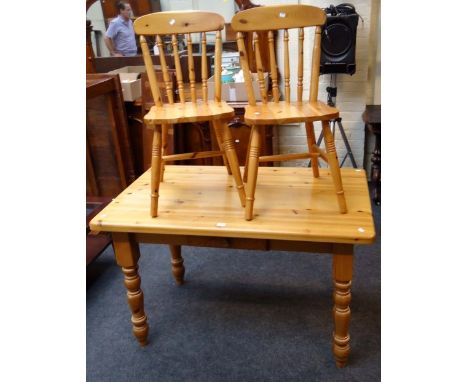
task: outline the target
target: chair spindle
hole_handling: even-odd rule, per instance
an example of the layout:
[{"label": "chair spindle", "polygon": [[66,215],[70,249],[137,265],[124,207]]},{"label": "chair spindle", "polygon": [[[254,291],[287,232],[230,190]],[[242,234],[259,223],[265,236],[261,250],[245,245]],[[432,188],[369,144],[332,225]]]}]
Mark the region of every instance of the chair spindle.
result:
[{"label": "chair spindle", "polygon": [[162,106],[162,101],[161,97],[157,83],[156,76],[152,60],[149,51],[145,36],[140,36],[140,43],[143,55],[143,57],[147,72],[150,85],[151,92],[156,106]]},{"label": "chair spindle", "polygon": [[279,101],[279,95],[277,67],[275,53],[274,35],[273,31],[269,30],[268,33],[269,57],[270,55],[270,64],[272,83],[272,88],[274,100],[274,102],[278,103]]},{"label": "chair spindle", "polygon": [[170,104],[173,104],[174,102],[173,92],[172,85],[167,67],[165,56],[163,43],[161,38],[159,34],[156,37],[160,60],[166,92]]},{"label": "chair spindle", "polygon": [[298,55],[298,73],[297,94],[297,100],[298,102],[302,102],[303,90],[303,63],[304,51],[303,47],[304,39],[304,30],[303,28],[299,28],[299,34]]},{"label": "chair spindle", "polygon": [[249,104],[251,106],[255,106],[256,102],[253,87],[249,66],[248,61],[245,45],[243,33],[238,31],[237,36],[237,41],[241,64],[244,76],[245,83],[247,92]]},{"label": "chair spindle", "polygon": [[217,30],[219,31],[216,31],[215,52],[215,101],[220,103],[221,99],[221,56],[222,50],[221,31]]},{"label": "chair spindle", "polygon": [[257,71],[258,80],[259,82],[262,101],[265,105],[267,102],[267,91],[265,83],[264,72],[260,50],[258,36],[257,32],[253,32],[253,39],[255,51]]},{"label": "chair spindle", "polygon": [[174,58],[176,69],[176,76],[178,88],[179,95],[179,99],[181,103],[185,103],[185,97],[183,85],[183,79],[181,67],[180,59],[178,51],[178,41],[177,36],[176,34],[172,34],[172,43]]},{"label": "chair spindle", "polygon": [[289,54],[289,34],[287,29],[284,29],[284,33],[283,37],[284,43],[284,60],[285,80],[284,78],[285,86],[285,100],[288,104],[290,101],[290,75]]},{"label": "chair spindle", "polygon": [[196,104],[197,97],[196,99],[195,80],[195,73],[193,55],[192,40],[191,35],[189,32],[187,35],[188,52],[189,74],[190,87],[191,97],[191,101]]},{"label": "chair spindle", "polygon": [[309,102],[316,102],[318,97],[318,93],[320,65],[321,41],[321,26],[316,26],[315,32],[313,52],[312,71],[311,76],[310,89]]},{"label": "chair spindle", "polygon": [[203,32],[202,35],[202,42],[201,40],[202,46],[202,94],[204,103],[208,103],[208,89],[207,85],[208,73],[207,56],[206,41],[206,32]]}]

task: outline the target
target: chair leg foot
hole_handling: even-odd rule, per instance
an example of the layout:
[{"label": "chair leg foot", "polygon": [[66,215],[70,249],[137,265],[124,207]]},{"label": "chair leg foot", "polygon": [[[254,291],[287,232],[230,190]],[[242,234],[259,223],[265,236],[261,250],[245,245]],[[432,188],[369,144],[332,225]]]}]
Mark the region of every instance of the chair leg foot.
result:
[{"label": "chair leg foot", "polygon": [[335,147],[334,138],[329,125],[329,121],[322,121],[322,125],[326,148],[328,158],[328,162],[334,185],[335,190],[337,197],[340,213],[344,214],[347,213],[347,209],[342,182],[340,168],[337,156]]},{"label": "chair leg foot", "polygon": [[253,209],[255,197],[255,193],[257,178],[259,161],[260,141],[260,136],[258,126],[252,126],[251,138],[249,146],[248,159],[248,174],[246,196],[245,219],[249,221],[253,219]]}]

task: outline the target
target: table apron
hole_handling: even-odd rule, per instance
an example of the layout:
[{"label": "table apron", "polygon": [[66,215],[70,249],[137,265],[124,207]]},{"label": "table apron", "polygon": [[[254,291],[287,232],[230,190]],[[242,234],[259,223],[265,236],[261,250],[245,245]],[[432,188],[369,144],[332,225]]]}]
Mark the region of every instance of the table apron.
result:
[{"label": "table apron", "polygon": [[243,238],[181,235],[159,234],[133,233],[136,242],[141,243],[163,244],[202,247],[210,247],[236,249],[255,250],[262,250],[267,251],[271,250],[284,251],[312,252],[317,253],[328,253],[333,254],[338,252],[343,253],[344,246],[346,248],[345,252],[349,253],[353,253],[353,244],[341,244],[321,242],[278,240]]}]

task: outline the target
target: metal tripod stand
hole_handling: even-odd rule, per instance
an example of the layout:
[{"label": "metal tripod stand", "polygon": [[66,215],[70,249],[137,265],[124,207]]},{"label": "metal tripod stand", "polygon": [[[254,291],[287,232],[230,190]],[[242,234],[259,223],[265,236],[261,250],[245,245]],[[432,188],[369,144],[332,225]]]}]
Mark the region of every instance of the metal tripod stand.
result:
[{"label": "metal tripod stand", "polygon": [[[332,132],[334,137],[335,133],[335,127],[337,123],[343,140],[347,151],[340,165],[341,168],[347,157],[349,156],[354,169],[358,167],[355,160],[349,143],[342,124],[341,121],[343,120],[339,117],[330,121],[332,126]],[[328,95],[327,104],[334,107],[335,103],[334,99],[337,94],[336,79],[336,74],[331,74],[331,83],[334,82],[334,87],[330,86],[326,88]],[[321,142],[323,138],[323,130],[319,137],[317,142],[317,146],[320,146]],[[309,167],[312,165],[309,163]]]}]

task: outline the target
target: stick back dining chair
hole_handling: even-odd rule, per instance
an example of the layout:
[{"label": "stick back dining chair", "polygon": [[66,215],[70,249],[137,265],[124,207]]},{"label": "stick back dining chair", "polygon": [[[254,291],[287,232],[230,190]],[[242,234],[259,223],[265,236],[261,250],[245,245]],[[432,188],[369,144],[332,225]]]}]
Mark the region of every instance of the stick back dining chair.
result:
[{"label": "stick back dining chair", "polygon": [[[158,12],[142,16],[135,20],[134,27],[135,32],[140,35],[140,41],[144,60],[150,84],[151,91],[155,104],[145,116],[144,121],[147,127],[154,129],[151,168],[151,216],[156,217],[158,212],[158,203],[160,183],[164,169],[164,161],[186,160],[219,156],[223,156],[228,173],[232,172],[242,206],[245,206],[245,191],[240,172],[238,161],[230,131],[226,122],[234,116],[234,110],[225,102],[221,100],[221,31],[224,27],[224,18],[217,13],[198,11],[173,11],[171,12]],[[167,132],[167,127],[172,124],[179,127],[192,122],[209,122],[213,126],[220,150],[166,155],[162,151],[163,134]],[[145,36],[156,36],[163,76],[169,103],[164,104],[158,87],[151,58]],[[216,32],[215,55],[215,83],[214,100],[208,100],[208,63],[206,45],[206,32]],[[195,74],[191,33],[202,34],[202,99],[198,99],[195,84]],[[179,99],[177,103],[172,90],[167,67],[162,39],[166,35],[171,35]],[[180,34],[185,35],[187,44],[189,69],[190,93],[190,101],[185,99],[182,73],[177,38]]]},{"label": "stick back dining chair", "polygon": [[[259,162],[279,161],[311,158],[313,177],[319,178],[318,157],[328,163],[337,197],[340,213],[346,213],[347,209],[333,135],[328,122],[340,115],[337,109],[317,100],[320,59],[321,27],[327,19],[324,11],[317,7],[306,5],[278,5],[253,8],[238,13],[232,18],[231,26],[237,33],[237,40],[249,103],[245,110],[245,123],[251,126],[251,132],[247,159],[243,179],[247,182],[246,190],[245,220],[253,219],[253,207]],[[260,135],[259,130],[264,125],[274,124],[279,125],[305,121],[308,149],[307,153],[259,156]],[[313,50],[309,98],[308,102],[303,99],[304,55],[304,27],[315,27],[315,36]],[[298,29],[298,60],[297,101],[291,102],[289,51],[289,29]],[[257,104],[254,93],[251,75],[247,60],[244,32],[253,32],[253,40],[257,66],[257,72],[262,101]],[[273,101],[268,100],[257,32],[268,31],[268,39]],[[283,30],[284,58],[284,101],[280,101],[280,95],[274,39],[274,31]],[[313,121],[321,121],[325,142],[326,152],[317,146],[313,126]]]}]

